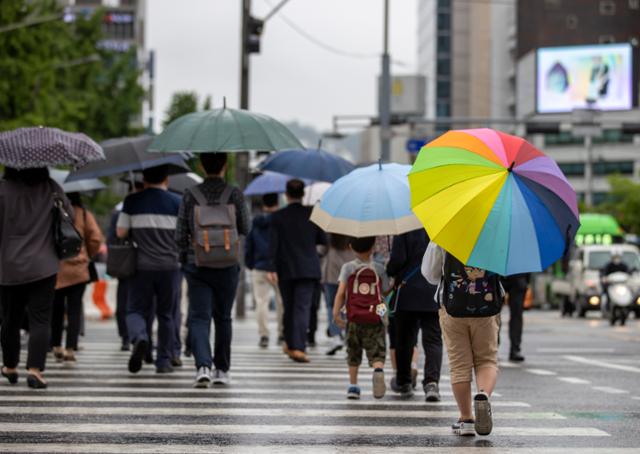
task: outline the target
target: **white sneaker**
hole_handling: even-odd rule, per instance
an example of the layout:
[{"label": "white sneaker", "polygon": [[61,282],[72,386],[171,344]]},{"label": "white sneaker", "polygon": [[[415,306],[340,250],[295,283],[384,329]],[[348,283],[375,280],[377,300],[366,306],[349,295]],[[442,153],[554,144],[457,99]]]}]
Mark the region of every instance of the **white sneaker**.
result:
[{"label": "white sneaker", "polygon": [[211,372],[210,368],[202,366],[198,369],[193,387],[196,388],[208,388],[211,383]]},{"label": "white sneaker", "polygon": [[214,372],[212,377],[214,386],[215,385],[226,385],[230,384],[231,380],[229,373],[219,370],[216,369]]}]

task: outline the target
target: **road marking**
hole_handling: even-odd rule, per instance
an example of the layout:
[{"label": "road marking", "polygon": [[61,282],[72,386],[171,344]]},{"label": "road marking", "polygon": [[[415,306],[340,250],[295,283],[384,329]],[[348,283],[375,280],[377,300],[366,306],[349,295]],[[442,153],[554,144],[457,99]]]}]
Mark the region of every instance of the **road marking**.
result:
[{"label": "road marking", "polygon": [[533,374],[543,376],[550,376],[557,375],[557,373],[555,372],[542,369],[525,369],[525,371],[530,373]]},{"label": "road marking", "polygon": [[589,365],[599,367],[624,371],[629,372],[640,373],[640,368],[636,367],[616,364],[603,361],[599,360],[591,359],[579,356],[569,355],[565,355],[564,358],[571,361],[575,362]]},{"label": "road marking", "polygon": [[[271,408],[186,408],[160,407],[135,407],[135,416],[241,416],[264,417],[315,417],[328,418],[341,417],[364,418],[418,418],[422,419],[443,418],[455,418],[459,416],[459,411],[433,411],[381,410],[361,408],[356,410],[347,409]],[[0,414],[37,415],[116,415],[131,414],[132,407],[95,407],[89,406],[23,407],[19,406],[9,407],[0,406]],[[550,412],[527,413],[519,412],[499,412],[493,416],[497,419],[567,419],[564,416]]]},{"label": "road marking", "polygon": [[[93,424],[42,423],[2,423],[2,432],[35,433],[40,435],[47,433],[99,434],[103,433],[114,434],[212,434],[220,435],[235,434],[252,434],[261,435],[265,434],[307,437],[311,435],[382,436],[452,436],[450,427],[444,426],[420,426],[324,425],[235,425],[223,424],[219,425],[209,424]],[[510,438],[523,437],[609,437],[608,433],[596,428],[584,427],[495,427],[491,436],[504,436]]]},{"label": "road marking", "polygon": [[542,447],[528,448],[493,447],[489,448],[477,447],[438,447],[394,446],[367,445],[345,446],[340,444],[328,445],[304,445],[296,444],[292,446],[280,445],[267,446],[249,445],[238,445],[222,446],[210,444],[200,444],[188,445],[184,444],[138,443],[132,444],[84,443],[64,444],[54,443],[32,444],[0,443],[0,452],[9,453],[56,453],[71,454],[93,452],[108,454],[134,453],[147,454],[268,454],[328,454],[344,453],[355,454],[482,454],[490,452],[492,454],[567,454],[629,454],[637,454],[637,448],[559,448],[546,448]]},{"label": "road marking", "polygon": [[[227,397],[212,396],[205,390],[199,390],[203,392],[200,396],[186,397],[127,396],[51,396],[39,392],[35,395],[20,396],[8,395],[3,395],[0,401],[0,408],[4,403],[15,402],[78,402],[101,403],[150,403],[195,404],[209,403],[222,404],[262,404],[285,405],[301,405],[307,407],[311,405],[336,405],[359,406],[373,405],[378,406],[407,406],[412,407],[416,406],[425,407],[456,407],[455,401],[428,402],[421,400],[403,400],[399,398],[395,399],[375,400],[371,397],[365,396],[360,400],[356,401],[344,399],[319,399],[315,400],[307,399],[255,398]],[[492,407],[530,407],[529,403],[512,401],[491,401]]]},{"label": "road marking", "polygon": [[583,379],[575,377],[558,377],[557,376],[558,380],[572,384],[590,384],[590,381]]},{"label": "road marking", "polygon": [[542,353],[611,353],[615,352],[615,348],[579,348],[571,347],[565,348],[560,347],[556,348],[537,348],[536,351]]},{"label": "road marking", "polygon": [[616,388],[604,386],[593,386],[592,389],[610,394],[627,394],[630,392],[628,391]]}]

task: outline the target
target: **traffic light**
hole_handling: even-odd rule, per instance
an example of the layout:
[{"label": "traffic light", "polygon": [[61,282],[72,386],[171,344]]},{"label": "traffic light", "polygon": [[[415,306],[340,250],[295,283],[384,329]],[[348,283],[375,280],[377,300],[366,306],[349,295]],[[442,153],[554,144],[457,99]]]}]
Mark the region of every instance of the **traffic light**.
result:
[{"label": "traffic light", "polygon": [[527,135],[536,134],[558,134],[560,130],[560,125],[556,122],[527,122],[526,125],[526,131]]},{"label": "traffic light", "polygon": [[260,53],[260,39],[263,29],[264,25],[264,21],[256,18],[252,16],[249,16],[247,24],[247,28],[246,45],[247,53]]}]

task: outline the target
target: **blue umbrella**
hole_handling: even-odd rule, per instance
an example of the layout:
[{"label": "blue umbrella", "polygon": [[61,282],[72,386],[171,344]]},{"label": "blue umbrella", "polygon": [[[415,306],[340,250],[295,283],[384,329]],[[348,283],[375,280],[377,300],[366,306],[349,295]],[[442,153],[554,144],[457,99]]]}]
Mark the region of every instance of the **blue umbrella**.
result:
[{"label": "blue umbrella", "polygon": [[354,169],[354,165],[348,161],[336,155],[321,149],[291,149],[278,152],[267,158],[260,166],[261,169],[316,181],[334,182]]},{"label": "blue umbrella", "polygon": [[315,206],[310,219],[325,231],[356,237],[387,235],[395,235],[422,228],[421,224],[411,209],[410,191],[407,176],[412,166],[391,163],[387,164],[376,164],[357,169],[336,181],[324,194],[320,203]]},{"label": "blue umbrella", "polygon": [[[286,186],[287,182],[295,177],[275,172],[271,172],[267,171],[253,180],[247,187],[244,192],[244,195],[249,196],[254,196],[272,193],[284,193],[286,190]],[[311,181],[302,179],[304,180],[306,185]]]},{"label": "blue umbrella", "polygon": [[141,136],[139,137],[110,139],[100,143],[106,155],[106,160],[89,164],[71,173],[66,180],[68,182],[113,175],[115,174],[133,171],[138,171],[162,165],[168,165],[170,174],[185,173],[191,171],[184,161],[190,157],[182,153],[148,153],[146,150],[153,139],[151,136]]}]

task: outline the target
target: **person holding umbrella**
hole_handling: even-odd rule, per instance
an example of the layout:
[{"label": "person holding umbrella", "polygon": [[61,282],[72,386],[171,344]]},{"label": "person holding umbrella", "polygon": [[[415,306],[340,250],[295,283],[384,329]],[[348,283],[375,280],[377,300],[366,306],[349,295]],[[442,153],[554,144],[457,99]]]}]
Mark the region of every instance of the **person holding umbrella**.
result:
[{"label": "person holding umbrella", "polygon": [[18,367],[20,355],[20,329],[26,313],[29,325],[29,339],[27,361],[27,383],[30,388],[46,388],[48,384],[43,375],[50,338],[51,324],[51,310],[59,265],[59,258],[54,230],[57,222],[53,208],[56,200],[58,212],[63,211],[68,215],[73,215],[73,210],[61,187],[49,177],[48,166],[63,165],[82,165],[90,161],[104,158],[102,151],[96,143],[83,134],[69,133],[58,129],[37,127],[39,128],[22,128],[0,134],[0,164],[5,166],[4,178],[0,183],[0,296],[3,310],[3,319],[0,337],[4,364],[0,373],[12,384],[18,383]]}]

